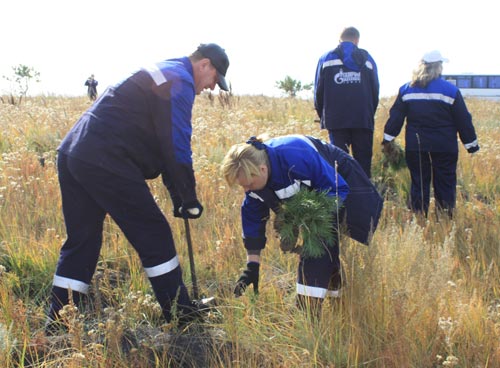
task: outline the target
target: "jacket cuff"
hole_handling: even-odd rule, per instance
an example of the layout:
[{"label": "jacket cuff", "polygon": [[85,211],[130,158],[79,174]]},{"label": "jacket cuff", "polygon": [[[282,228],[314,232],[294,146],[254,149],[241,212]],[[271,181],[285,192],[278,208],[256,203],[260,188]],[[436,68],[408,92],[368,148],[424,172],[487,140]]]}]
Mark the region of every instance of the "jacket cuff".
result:
[{"label": "jacket cuff", "polygon": [[467,148],[467,152],[470,153],[474,153],[478,151],[479,151],[480,148],[479,145],[475,145],[477,146],[474,146]]},{"label": "jacket cuff", "polygon": [[396,137],[393,136],[386,133],[384,133],[383,140],[383,141],[387,141],[389,142],[395,139]]}]

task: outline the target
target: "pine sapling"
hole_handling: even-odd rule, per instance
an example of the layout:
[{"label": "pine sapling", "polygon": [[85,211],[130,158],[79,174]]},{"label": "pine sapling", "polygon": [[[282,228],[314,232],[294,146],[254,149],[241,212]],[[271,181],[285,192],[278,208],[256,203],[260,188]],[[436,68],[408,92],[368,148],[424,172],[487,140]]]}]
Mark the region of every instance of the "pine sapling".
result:
[{"label": "pine sapling", "polygon": [[[330,196],[326,192],[319,192],[305,188],[300,190],[297,194],[284,202],[280,211],[276,214],[275,225],[275,229],[278,233],[281,243],[281,247],[283,251],[297,252],[300,247],[300,252],[304,257],[317,258],[325,254],[327,247],[332,246],[335,240],[334,235],[334,218],[338,208],[338,204],[337,197]],[[300,234],[302,241],[302,245],[297,247],[297,241]]]}]

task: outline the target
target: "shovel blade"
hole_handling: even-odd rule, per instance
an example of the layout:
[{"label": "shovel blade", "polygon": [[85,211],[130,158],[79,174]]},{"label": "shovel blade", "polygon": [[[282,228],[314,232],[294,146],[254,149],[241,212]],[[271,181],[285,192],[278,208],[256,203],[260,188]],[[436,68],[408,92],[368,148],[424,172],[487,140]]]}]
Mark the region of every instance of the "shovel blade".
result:
[{"label": "shovel blade", "polygon": [[215,297],[206,297],[208,298],[203,298],[199,301],[203,304],[211,306],[215,305]]}]

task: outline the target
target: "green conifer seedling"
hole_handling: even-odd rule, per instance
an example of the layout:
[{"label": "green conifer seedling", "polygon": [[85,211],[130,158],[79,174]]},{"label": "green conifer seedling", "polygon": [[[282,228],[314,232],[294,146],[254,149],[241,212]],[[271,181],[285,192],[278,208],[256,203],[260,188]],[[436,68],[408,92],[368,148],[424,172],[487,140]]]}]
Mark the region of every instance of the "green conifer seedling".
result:
[{"label": "green conifer seedling", "polygon": [[282,242],[296,244],[298,230],[302,239],[301,253],[304,257],[317,258],[325,254],[327,247],[334,245],[334,219],[338,209],[338,204],[337,197],[328,196],[326,192],[320,192],[303,188],[295,195],[284,202],[275,220],[280,226],[275,227]]}]

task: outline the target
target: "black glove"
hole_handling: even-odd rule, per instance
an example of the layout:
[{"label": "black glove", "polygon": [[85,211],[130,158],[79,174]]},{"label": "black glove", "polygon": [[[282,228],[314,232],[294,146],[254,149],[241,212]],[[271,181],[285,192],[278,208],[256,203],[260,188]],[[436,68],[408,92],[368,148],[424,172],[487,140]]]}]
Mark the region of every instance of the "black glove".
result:
[{"label": "black glove", "polygon": [[394,140],[390,141],[388,141],[384,139],[382,142],[382,151],[386,156],[390,156],[394,154],[396,151],[395,141]]},{"label": "black glove", "polygon": [[468,153],[472,154],[476,153],[480,149],[479,145],[474,146],[470,147],[467,150]]},{"label": "black glove", "polygon": [[171,178],[172,176],[166,173],[162,173],[162,178],[163,182],[166,187],[168,192],[169,192],[170,196],[173,206],[173,213],[174,217],[181,218],[182,218],[182,215],[180,210],[182,206],[182,200]]},{"label": "black glove", "polygon": [[238,280],[235,288],[234,293],[236,297],[240,297],[249,285],[253,283],[253,289],[255,294],[258,294],[259,272],[260,264],[256,262],[247,262],[247,268],[242,274]]},{"label": "black glove", "polygon": [[173,213],[174,217],[181,218],[183,217],[181,211],[182,206],[182,202],[180,199],[176,200],[173,199]]},{"label": "black glove", "polygon": [[196,219],[200,217],[203,211],[203,207],[199,202],[198,200],[194,200],[186,203],[183,203],[181,207],[180,206],[179,211],[182,217],[188,219]]}]

